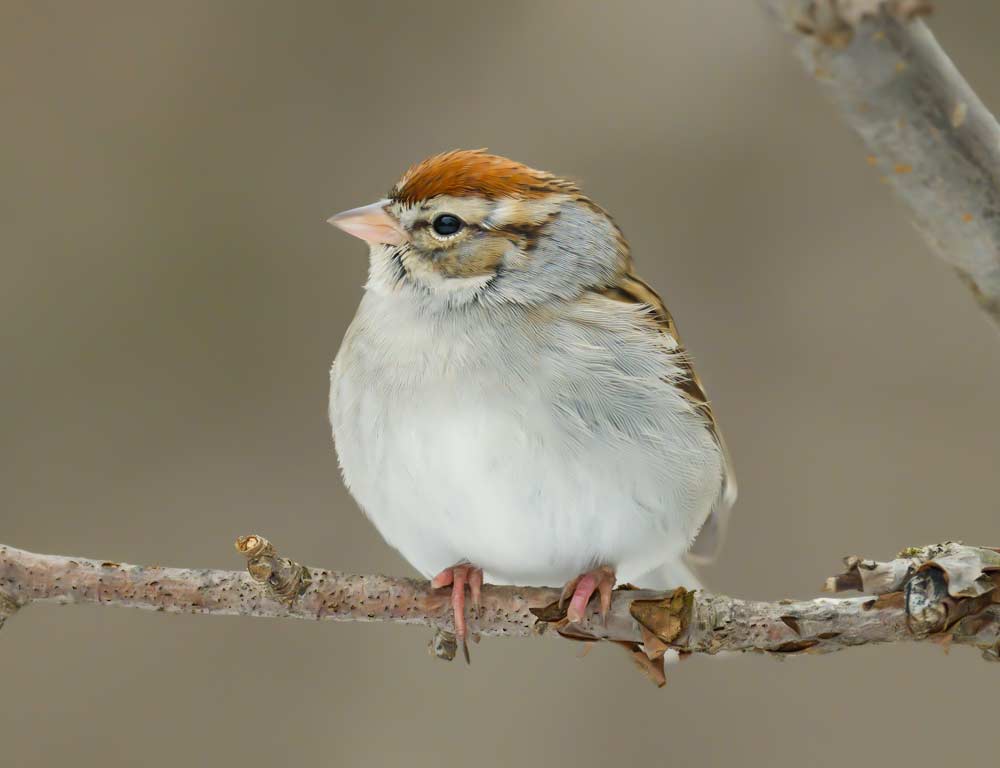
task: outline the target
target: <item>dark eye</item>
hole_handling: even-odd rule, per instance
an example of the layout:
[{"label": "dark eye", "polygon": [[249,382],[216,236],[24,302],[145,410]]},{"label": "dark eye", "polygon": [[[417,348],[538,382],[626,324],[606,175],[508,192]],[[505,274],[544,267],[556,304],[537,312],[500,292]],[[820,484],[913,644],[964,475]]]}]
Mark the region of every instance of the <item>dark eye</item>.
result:
[{"label": "dark eye", "polygon": [[439,214],[433,221],[432,226],[436,234],[443,236],[449,236],[454,234],[461,230],[463,226],[463,221],[456,216],[451,214]]}]

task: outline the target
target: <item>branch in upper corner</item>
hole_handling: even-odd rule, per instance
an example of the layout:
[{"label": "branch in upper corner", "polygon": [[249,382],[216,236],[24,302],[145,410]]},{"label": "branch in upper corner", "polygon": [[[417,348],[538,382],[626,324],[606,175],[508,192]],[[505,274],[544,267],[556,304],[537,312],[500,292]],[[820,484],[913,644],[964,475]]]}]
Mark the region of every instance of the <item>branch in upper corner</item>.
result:
[{"label": "branch in upper corner", "polygon": [[[591,610],[579,624],[569,624],[558,604],[559,589],[492,586],[484,588],[480,615],[471,619],[472,631],[485,636],[523,636],[547,634],[585,641],[610,640],[626,644],[637,658],[645,658],[652,676],[662,675],[662,657],[669,648],[685,654],[754,651],[778,655],[828,652],[864,644],[927,640],[976,647],[994,661],[1000,652],[1000,549],[947,544],[905,550],[897,559],[883,562],[847,557],[846,572],[827,581],[827,590],[863,589],[875,597],[768,602],[744,600],[681,588],[669,593],[627,588],[616,590],[606,623]],[[446,638],[453,629],[448,590],[432,590],[426,581],[346,574],[302,565],[278,555],[267,539],[254,535],[239,538],[237,548],[247,559],[247,571],[164,568],[32,553],[0,545],[0,619],[31,603],[94,603],[167,612],[347,621],[380,621],[425,625],[434,628],[448,658]]]},{"label": "branch in upper corner", "polygon": [[805,66],[834,101],[847,123],[862,137],[869,151],[867,161],[908,207],[916,227],[939,257],[954,267],[992,321],[1000,328],[1000,126],[952,63],[921,19],[931,11],[930,3],[913,0],[760,0],[796,39],[796,49]]}]

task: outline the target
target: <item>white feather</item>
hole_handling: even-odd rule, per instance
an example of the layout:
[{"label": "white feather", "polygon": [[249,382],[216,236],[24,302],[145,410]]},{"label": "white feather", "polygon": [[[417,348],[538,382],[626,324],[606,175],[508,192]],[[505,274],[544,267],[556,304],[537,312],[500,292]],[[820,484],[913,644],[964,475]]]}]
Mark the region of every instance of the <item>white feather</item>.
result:
[{"label": "white feather", "polygon": [[720,493],[723,457],[703,422],[673,384],[685,374],[675,363],[668,337],[652,331],[636,308],[596,296],[534,308],[476,302],[455,310],[437,311],[416,293],[367,291],[331,372],[330,417],[345,482],[382,535],[426,577],[463,559],[485,568],[487,582],[532,585],[559,584],[600,563],[615,566],[619,581],[636,581],[663,564],[678,564]]}]

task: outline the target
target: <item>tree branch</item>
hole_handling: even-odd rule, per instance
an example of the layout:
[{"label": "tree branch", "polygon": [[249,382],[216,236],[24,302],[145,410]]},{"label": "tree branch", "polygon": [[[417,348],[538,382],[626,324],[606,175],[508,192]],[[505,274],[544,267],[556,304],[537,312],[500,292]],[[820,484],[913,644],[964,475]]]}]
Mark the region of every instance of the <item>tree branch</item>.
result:
[{"label": "tree branch", "polygon": [[[866,644],[925,640],[974,646],[995,660],[1000,652],[1000,550],[948,543],[906,551],[894,560],[882,563],[847,557],[847,571],[827,581],[827,590],[865,589],[875,597],[768,602],[745,600],[680,588],[671,593],[626,588],[616,589],[607,623],[591,610],[580,624],[570,626],[558,604],[559,589],[494,586],[484,587],[481,613],[470,621],[475,633],[487,636],[526,636],[546,633],[584,641],[609,640],[623,643],[657,669],[667,648],[684,653],[755,651],[774,654],[823,653]],[[255,535],[239,538],[237,548],[247,559],[247,571],[150,567],[34,553],[0,545],[0,619],[31,603],[93,603],[166,612],[345,621],[379,621],[425,625],[437,629],[438,656],[454,656],[454,643],[446,640],[453,628],[448,590],[432,590],[426,581],[346,574],[319,568],[307,568],[278,555],[267,540]]]},{"label": "tree branch", "polygon": [[1000,127],[919,18],[932,10],[929,3],[917,0],[759,0],[796,39],[796,51],[810,74],[821,84],[850,126],[862,137],[869,151],[868,161],[908,207],[914,223],[937,256],[954,267],[992,321],[1000,328]]}]

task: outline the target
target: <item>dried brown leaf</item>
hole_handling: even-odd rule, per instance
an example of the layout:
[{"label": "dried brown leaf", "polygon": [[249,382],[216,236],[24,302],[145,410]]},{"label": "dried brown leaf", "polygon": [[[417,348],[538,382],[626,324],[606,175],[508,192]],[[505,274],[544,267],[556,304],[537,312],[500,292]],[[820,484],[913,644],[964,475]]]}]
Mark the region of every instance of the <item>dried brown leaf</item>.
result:
[{"label": "dried brown leaf", "polygon": [[551,623],[559,621],[566,618],[566,607],[560,607],[558,600],[548,605],[541,608],[529,608],[529,611],[537,618],[539,622],[544,622]]},{"label": "dried brown leaf", "polygon": [[673,643],[685,629],[693,606],[693,594],[679,586],[672,594],[661,600],[634,600],[630,606],[630,612],[634,619],[665,643]]},{"label": "dried brown leaf", "polygon": [[650,659],[643,651],[638,643],[634,643],[618,641],[612,641],[622,646],[628,652],[630,657],[640,671],[658,687],[663,687],[666,683],[664,664],[663,658],[655,659]]},{"label": "dried brown leaf", "polygon": [[649,659],[654,660],[662,658],[669,646],[644,626],[640,625],[641,632],[643,637],[642,648]]}]

